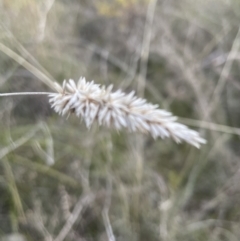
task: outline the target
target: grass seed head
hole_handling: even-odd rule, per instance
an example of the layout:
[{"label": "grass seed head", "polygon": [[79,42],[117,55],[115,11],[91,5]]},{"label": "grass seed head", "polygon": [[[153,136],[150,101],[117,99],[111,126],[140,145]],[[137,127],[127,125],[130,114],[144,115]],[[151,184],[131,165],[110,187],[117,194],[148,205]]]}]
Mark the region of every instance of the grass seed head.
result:
[{"label": "grass seed head", "polygon": [[94,83],[94,81],[88,82],[82,76],[77,83],[73,80],[64,81],[62,86],[56,83],[57,93],[50,94],[50,99],[49,100],[53,109],[60,115],[68,115],[72,113],[85,121],[87,127],[90,128],[94,121],[98,122],[99,125],[103,125],[109,127],[113,127],[118,130],[125,128],[131,132],[136,132],[149,133],[154,139],[161,137],[162,139],[171,137],[175,142],[180,143],[184,141],[198,148],[202,144],[206,143],[206,140],[200,137],[199,133],[190,129],[186,126],[175,121],[177,118],[167,111],[158,108],[158,105],[154,105],[141,98],[136,96],[134,91],[128,94],[125,93],[120,90],[112,91],[113,86],[111,85],[107,88]]}]

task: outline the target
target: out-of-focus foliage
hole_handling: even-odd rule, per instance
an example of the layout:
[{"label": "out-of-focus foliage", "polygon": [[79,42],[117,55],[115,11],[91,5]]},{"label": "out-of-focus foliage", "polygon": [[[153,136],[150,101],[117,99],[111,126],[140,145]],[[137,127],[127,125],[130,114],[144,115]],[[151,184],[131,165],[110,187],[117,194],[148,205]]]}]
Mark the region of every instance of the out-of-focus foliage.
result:
[{"label": "out-of-focus foliage", "polygon": [[37,1],[25,0],[10,0],[12,1],[3,0],[1,3],[1,12],[0,17],[2,25],[6,28],[10,30],[18,35],[18,39],[22,41],[26,41],[27,39],[31,41],[37,33],[37,26],[39,22],[39,17],[40,13],[39,9],[39,5]]},{"label": "out-of-focus foliage", "polygon": [[[21,66],[18,62],[0,51],[0,92],[35,91],[52,91],[37,78],[38,70],[60,83],[65,79],[84,77],[106,85],[113,83],[115,89],[121,88],[126,92],[133,90],[143,93],[147,99],[183,118],[179,120],[198,129],[209,142],[202,149],[197,150],[185,144],[178,145],[169,140],[154,140],[149,136],[114,131],[95,126],[90,131],[76,117],[60,118],[50,108],[46,96],[21,96],[0,98],[0,240],[86,240],[115,240],[121,240],[203,241],[207,240],[240,241],[240,190],[239,186],[240,174],[239,150],[240,94],[239,50],[240,46],[240,2],[236,0],[180,0],[157,1],[155,8],[151,8],[153,0],[118,0],[108,1],[74,0],[70,1],[60,0],[0,0],[0,49],[9,48],[37,68],[32,71]],[[154,13],[153,24],[149,24]],[[141,85],[145,79],[145,88]]]},{"label": "out-of-focus foliage", "polygon": [[123,17],[126,13],[127,12],[131,13],[133,11],[142,11],[143,7],[147,7],[148,3],[149,5],[150,0],[128,0],[130,1],[124,0],[118,0],[110,1],[104,0],[106,1],[96,1],[96,8],[99,14],[108,17]]}]

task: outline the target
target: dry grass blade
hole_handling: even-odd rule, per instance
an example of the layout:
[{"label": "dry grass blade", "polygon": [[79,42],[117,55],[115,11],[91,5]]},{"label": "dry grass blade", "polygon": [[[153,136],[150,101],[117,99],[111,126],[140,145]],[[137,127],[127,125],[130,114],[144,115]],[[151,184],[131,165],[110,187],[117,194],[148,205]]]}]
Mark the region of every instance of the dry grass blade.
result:
[{"label": "dry grass blade", "polygon": [[24,158],[18,155],[15,155],[14,158],[12,158],[11,162],[15,164],[23,166],[26,168],[28,168],[37,172],[55,179],[60,183],[62,183],[69,186],[73,188],[76,188],[80,187],[81,183],[78,182],[78,181],[71,177],[48,166],[35,162],[33,162],[26,158]]},{"label": "dry grass blade", "polygon": [[80,214],[85,206],[91,204],[94,200],[95,196],[92,194],[88,194],[83,197],[80,197],[79,201],[77,203],[74,208],[72,213],[69,218],[66,222],[62,229],[54,241],[63,241],[66,237],[70,231],[72,227],[79,217]]},{"label": "dry grass blade", "polygon": [[2,158],[4,157],[12,151],[16,149],[24,144],[32,138],[33,138],[36,133],[41,129],[41,127],[39,124],[38,126],[34,128],[16,141],[11,143],[10,145],[6,147],[1,149],[0,152],[0,160],[4,159]]},{"label": "dry grass blade", "polygon": [[5,174],[7,181],[9,191],[11,195],[14,206],[16,210],[18,216],[22,218],[25,222],[25,216],[23,207],[20,195],[15,181],[14,175],[12,171],[11,165],[9,164],[8,160],[5,160],[1,163],[3,163],[3,169],[4,167]]},{"label": "dry grass blade", "polygon": [[53,81],[41,71],[37,68],[32,65],[23,58],[13,51],[6,46],[4,44],[0,43],[0,51],[1,51],[11,58],[15,60],[18,63],[23,66],[37,77],[43,82],[47,85],[52,89],[54,89]]},{"label": "dry grass blade", "polygon": [[64,81],[63,87],[56,83],[56,88],[59,93],[50,94],[50,103],[56,112],[62,115],[67,115],[74,113],[79,117],[84,120],[89,129],[95,120],[99,125],[103,125],[109,127],[113,127],[118,130],[125,128],[131,132],[139,132],[151,134],[154,139],[161,137],[162,139],[171,137],[178,143],[184,141],[198,148],[203,144],[207,142],[199,136],[198,132],[191,130],[186,126],[175,121],[177,118],[170,113],[164,110],[158,109],[158,105],[154,105],[146,101],[145,99],[136,97],[134,91],[128,94],[125,93],[120,90],[113,92],[112,90],[113,86],[111,85],[107,87],[95,84],[94,81],[86,82],[85,78],[81,78],[76,84],[71,78],[68,82]]},{"label": "dry grass blade", "polygon": [[240,36],[240,29],[239,27],[235,40],[233,41],[232,48],[228,56],[225,64],[222,71],[219,79],[213,93],[212,97],[210,101],[211,104],[209,106],[206,111],[206,115],[209,115],[213,111],[216,106],[218,101],[220,98],[221,92],[222,92],[228,76],[234,61],[236,58],[240,44],[239,38]]},{"label": "dry grass blade", "polygon": [[231,134],[238,135],[240,136],[240,128],[232,127],[224,125],[222,125],[214,123],[202,121],[189,119],[185,118],[180,118],[180,121],[187,125],[193,126],[195,127],[199,127],[213,131],[214,131]]}]

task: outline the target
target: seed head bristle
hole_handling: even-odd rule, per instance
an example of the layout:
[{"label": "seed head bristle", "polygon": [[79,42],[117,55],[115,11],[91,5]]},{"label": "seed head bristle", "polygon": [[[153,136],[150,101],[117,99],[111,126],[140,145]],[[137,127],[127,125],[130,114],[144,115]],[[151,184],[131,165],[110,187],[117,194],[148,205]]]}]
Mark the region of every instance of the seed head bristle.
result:
[{"label": "seed head bristle", "polygon": [[198,148],[200,147],[200,144],[205,144],[206,140],[200,137],[199,133],[190,129],[186,126],[175,121],[177,118],[170,113],[164,110],[158,109],[158,105],[153,105],[142,98],[138,98],[133,91],[128,94],[125,93],[120,90],[112,91],[113,85],[108,86],[107,88],[94,83],[94,81],[88,82],[82,76],[77,83],[73,80],[64,81],[62,86],[56,84],[57,93],[49,94],[51,106],[59,115],[68,115],[72,112],[85,121],[87,127],[90,128],[94,121],[97,121],[99,125],[103,125],[109,127],[113,127],[119,130],[126,128],[129,132],[134,132],[138,131],[144,133],[150,133],[154,139],[161,137],[162,139],[171,137],[175,142],[180,143],[184,141]]}]

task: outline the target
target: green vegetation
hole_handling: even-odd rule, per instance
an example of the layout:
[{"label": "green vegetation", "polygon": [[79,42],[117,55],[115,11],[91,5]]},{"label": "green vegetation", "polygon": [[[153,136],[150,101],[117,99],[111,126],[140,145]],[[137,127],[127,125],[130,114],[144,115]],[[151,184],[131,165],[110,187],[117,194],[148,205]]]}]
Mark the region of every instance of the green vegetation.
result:
[{"label": "green vegetation", "polygon": [[47,96],[26,96],[0,97],[0,240],[55,241],[95,240],[154,241],[240,241],[240,171],[240,125],[240,80],[239,64],[240,34],[240,4],[238,0],[219,0],[199,1],[191,0],[173,1],[133,0],[92,1],[80,0],[65,1],[11,0],[0,0],[0,92],[51,91],[52,81],[57,81],[61,84],[64,79],[77,79],[81,76],[104,85],[114,84],[114,89],[120,88],[127,92],[135,90],[152,102],[180,117],[178,121],[198,130],[208,143],[199,150],[186,144],[177,145],[171,140],[153,140],[150,136],[106,129],[95,125],[89,130],[73,115],[68,118],[59,116],[49,106]]}]

